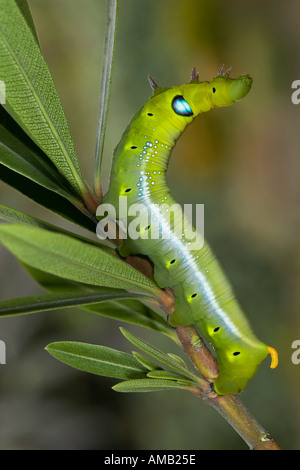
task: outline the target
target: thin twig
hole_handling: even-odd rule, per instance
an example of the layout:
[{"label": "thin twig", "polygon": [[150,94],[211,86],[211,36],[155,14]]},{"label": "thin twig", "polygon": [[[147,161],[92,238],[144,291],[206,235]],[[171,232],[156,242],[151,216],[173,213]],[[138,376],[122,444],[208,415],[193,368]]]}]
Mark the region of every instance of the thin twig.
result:
[{"label": "thin twig", "polygon": [[217,396],[204,398],[204,401],[218,411],[243,439],[247,444],[251,450],[281,450],[277,442],[271,436],[257,421],[242,403],[236,395],[227,395],[225,396]]},{"label": "thin twig", "polygon": [[217,378],[218,374],[218,367],[217,362],[213,355],[212,355],[202,339],[199,335],[195,327],[191,326],[181,326],[176,328],[176,332],[182,346],[184,350],[188,355],[192,361],[203,377],[209,382],[213,382]]},{"label": "thin twig", "polygon": [[118,0],[108,0],[106,35],[105,40],[102,71],[102,76],[100,92],[100,96],[98,120],[96,144],[95,157],[94,186],[94,191],[100,202],[103,198],[101,183],[101,166],[103,150],[109,103],[113,65],[116,38],[116,34],[118,14]]}]

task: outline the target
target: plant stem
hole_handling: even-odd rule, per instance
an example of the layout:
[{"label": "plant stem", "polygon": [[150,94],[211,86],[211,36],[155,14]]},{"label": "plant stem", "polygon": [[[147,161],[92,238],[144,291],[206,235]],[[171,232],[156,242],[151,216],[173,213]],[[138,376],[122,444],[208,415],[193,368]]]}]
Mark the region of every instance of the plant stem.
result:
[{"label": "plant stem", "polygon": [[247,444],[251,450],[281,450],[278,444],[262,426],[257,421],[241,402],[237,396],[231,395],[221,396],[217,395],[216,397],[211,397],[204,398],[205,403],[211,406],[220,413],[242,438]]},{"label": "plant stem", "polygon": [[194,364],[201,374],[203,378],[209,382],[213,382],[218,375],[218,367],[216,359],[212,355],[202,339],[200,337],[195,327],[191,326],[181,326],[176,329],[177,335],[184,350],[188,355]]},{"label": "plant stem", "polygon": [[244,440],[251,450],[280,450],[279,445],[259,423],[255,419],[241,402],[237,396],[233,395],[227,395],[221,396],[215,393],[211,388],[211,384],[218,374],[217,362],[193,326],[181,326],[176,329],[177,336],[184,350],[188,355],[205,380],[205,384],[203,387],[203,381],[201,387],[196,391],[192,392],[202,398],[204,402],[218,411]]}]

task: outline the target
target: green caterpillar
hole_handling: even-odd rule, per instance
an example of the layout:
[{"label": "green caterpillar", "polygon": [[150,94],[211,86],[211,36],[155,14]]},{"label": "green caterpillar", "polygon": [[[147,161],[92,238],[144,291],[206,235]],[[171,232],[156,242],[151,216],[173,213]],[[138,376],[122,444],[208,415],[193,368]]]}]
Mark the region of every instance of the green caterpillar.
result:
[{"label": "green caterpillar", "polygon": [[[176,226],[176,209],[171,219],[164,208],[172,206],[175,202],[167,185],[166,174],[170,154],[177,140],[185,129],[199,114],[215,108],[230,105],[246,96],[252,86],[252,78],[246,74],[235,79],[229,77],[230,71],[223,74],[223,67],[215,79],[200,82],[198,74],[193,68],[190,83],[169,88],[161,88],[149,77],[150,84],[153,90],[153,96],[134,117],[125,131],[121,140],[114,152],[109,189],[102,202],[112,204],[116,209],[116,219],[120,218],[118,206],[120,197],[125,197],[129,207],[135,204],[142,204],[154,210],[156,217],[150,219],[139,227],[139,237],[124,239],[119,251],[123,257],[135,254],[147,255],[154,264],[154,279],[161,288],[172,288],[175,296],[175,310],[169,319],[171,325],[195,325],[201,335],[213,345],[217,356],[219,374],[213,385],[215,391],[219,394],[238,393],[244,389],[265,357],[270,353],[272,358],[271,369],[277,366],[278,358],[276,350],[259,341],[253,332],[218,261],[206,241],[199,250],[190,250],[186,239],[178,235],[182,229]],[[170,235],[166,238],[156,237],[158,225],[167,227]],[[127,210],[128,221],[134,219]]]}]

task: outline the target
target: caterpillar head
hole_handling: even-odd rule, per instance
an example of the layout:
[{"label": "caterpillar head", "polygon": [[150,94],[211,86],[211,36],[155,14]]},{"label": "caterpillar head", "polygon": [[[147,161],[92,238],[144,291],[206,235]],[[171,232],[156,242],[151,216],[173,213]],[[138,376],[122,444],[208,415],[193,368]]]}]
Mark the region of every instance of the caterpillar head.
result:
[{"label": "caterpillar head", "polygon": [[223,65],[216,76],[216,77],[209,82],[203,82],[199,81],[199,74],[193,69],[190,82],[185,88],[184,93],[185,99],[191,104],[195,115],[217,107],[222,107],[230,105],[240,100],[246,96],[251,89],[252,79],[249,75],[243,75],[237,78],[230,78],[231,67],[223,75]]},{"label": "caterpillar head", "polygon": [[[223,74],[224,64],[220,69],[216,77],[207,83],[207,98],[211,101],[212,107],[221,107],[230,105],[237,101],[239,101],[247,95],[251,88],[253,79],[247,74],[241,76],[237,78],[230,78],[231,67]],[[199,75],[194,68],[191,75],[191,82],[196,83],[199,81]]]},{"label": "caterpillar head", "polygon": [[260,364],[269,353],[272,359],[271,368],[275,368],[278,363],[278,355],[275,349],[267,346],[259,341],[252,334],[253,338],[249,337],[242,343],[238,345],[232,345],[223,348],[217,351],[218,355],[218,360],[219,374],[213,385],[216,392],[221,395],[232,394],[236,394],[244,390],[250,380],[255,374]]},{"label": "caterpillar head", "polygon": [[223,74],[223,68],[222,66],[216,77],[209,82],[199,80],[199,74],[193,68],[189,83],[178,87],[164,88],[158,86],[152,77],[147,76],[157,104],[169,111],[168,102],[170,102],[174,113],[173,117],[177,116],[181,117],[184,124],[188,124],[199,114],[210,110],[217,107],[221,107],[230,105],[244,98],[250,90],[252,83],[252,78],[248,75],[243,75],[234,79],[230,77],[231,68]]},{"label": "caterpillar head", "polygon": [[229,77],[230,69],[223,75],[219,72],[218,76],[212,80],[209,84],[208,89],[208,93],[213,104],[213,107],[220,107],[229,105],[235,102],[240,100],[246,96],[250,90],[252,83],[252,78],[247,74],[234,79]]}]

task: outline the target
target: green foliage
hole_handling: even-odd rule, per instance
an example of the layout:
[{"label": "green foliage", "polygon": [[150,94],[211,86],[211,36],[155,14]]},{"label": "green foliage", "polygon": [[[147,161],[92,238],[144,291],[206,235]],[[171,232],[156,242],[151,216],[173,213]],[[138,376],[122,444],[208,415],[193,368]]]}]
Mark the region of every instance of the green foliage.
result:
[{"label": "green foliage", "polygon": [[178,360],[174,360],[170,355],[166,354],[139,338],[138,338],[123,328],[121,328],[121,331],[128,341],[129,341],[135,346],[144,352],[148,355],[185,377],[191,380],[195,380],[195,375],[190,372],[185,365],[183,366]]},{"label": "green foliage", "polygon": [[[74,238],[83,240],[87,243],[96,244],[93,240],[85,238],[75,233],[72,233],[58,226],[55,226],[39,219],[28,215],[7,206],[0,204],[0,219],[7,222],[24,225],[39,227],[46,230],[53,231],[66,234]],[[108,247],[102,247],[102,249],[108,250]],[[111,249],[111,254],[113,251]]]},{"label": "green foliage", "polygon": [[14,119],[30,137],[45,153],[78,192],[86,191],[77,157],[64,113],[53,79],[32,31],[22,13],[15,1],[7,0],[0,0],[1,17],[0,38],[0,55],[2,59],[1,78],[6,84],[6,102],[4,106]]},{"label": "green foliage", "polygon": [[48,345],[46,349],[51,355],[62,362],[80,370],[94,374],[121,379],[135,379],[144,377],[146,370],[133,356],[107,347],[75,342],[56,342]]},{"label": "green foliage", "polygon": [[147,379],[140,379],[130,380],[123,382],[121,382],[112,387],[114,391],[123,392],[152,392],[157,391],[176,390],[180,389],[185,390],[189,388],[188,386],[182,384],[182,383],[171,380],[155,379],[151,379],[145,378]]},{"label": "green foliage", "polygon": [[116,391],[123,392],[144,392],[182,389],[184,390],[195,391],[199,385],[196,376],[189,372],[186,366],[182,369],[178,364],[176,372],[169,370],[166,366],[172,369],[176,369],[173,360],[168,361],[165,354],[158,350],[154,347],[140,340],[127,331],[122,328],[122,333],[135,344],[139,344],[140,349],[156,359],[158,363],[153,362],[141,354],[136,352],[131,355],[114,349],[101,346],[75,342],[57,342],[49,344],[45,349],[54,357],[64,363],[77,369],[94,374],[109,377],[123,379],[123,381],[111,387]]},{"label": "green foliage", "polygon": [[[49,159],[46,159],[44,154],[28,140],[26,145],[22,140],[22,132],[9,117],[2,108],[0,111],[0,118],[1,116],[0,129],[1,138],[0,147],[0,163],[8,168],[51,191],[55,192],[67,199],[76,199],[73,193],[66,188],[66,181],[61,177]],[[27,183],[30,184],[29,180]]]},{"label": "green foliage", "polygon": [[158,292],[155,284],[145,276],[119,259],[107,253],[107,251],[64,234],[44,230],[39,227],[24,226],[20,229],[19,224],[3,224],[0,228],[0,240],[20,261],[33,267],[66,279],[96,286],[103,286],[114,288],[134,290],[153,296]]},{"label": "green foliage", "polygon": [[107,301],[111,299],[124,299],[134,297],[134,294],[125,293],[115,293],[117,292],[109,293],[107,292],[101,293],[85,291],[78,291],[71,294],[70,292],[51,294],[46,294],[12,299],[5,301],[0,301],[0,317],[32,313],[64,308],[83,305],[96,304]]},{"label": "green foliage", "polygon": [[[0,0],[0,51],[1,67],[0,78],[6,84],[6,104],[0,107],[0,179],[36,202],[66,219],[95,233],[97,221],[95,217],[96,197],[91,194],[83,178],[62,105],[50,72],[41,51],[37,34],[27,1],[21,0]],[[120,259],[114,250],[92,238],[87,238],[11,208],[0,204],[0,217],[5,223],[0,225],[0,242],[14,255],[29,274],[46,292],[42,294],[0,301],[0,317],[6,317],[78,307],[85,314],[92,313],[155,330],[177,340],[175,333],[159,310],[160,290],[153,281]],[[136,351],[132,355],[100,346],[68,342],[52,343],[45,348],[53,356],[68,365],[87,372],[123,379],[127,382],[115,386],[121,391],[188,387],[194,377],[180,361],[168,356],[134,337],[124,330],[123,334],[145,352],[174,371],[166,371]],[[118,1],[108,2],[106,38],[105,42],[95,160],[95,190],[99,198],[101,194],[101,161],[108,109],[116,33]]]},{"label": "green foliage", "polygon": [[13,187],[25,195],[54,212],[71,221],[93,232],[95,231],[95,223],[85,211],[83,202],[65,177],[59,173],[56,167],[43,151],[37,146],[3,108],[0,107],[0,133],[1,137],[0,146],[0,179]]},{"label": "green foliage", "polygon": [[[86,285],[65,279],[59,277],[31,267],[27,265],[23,265],[30,275],[43,287],[48,291],[56,293],[73,292],[78,292],[78,290],[87,290],[92,293],[96,288],[98,293],[101,292],[110,295],[112,300],[89,304],[79,307],[92,313],[109,317],[113,319],[152,329],[160,332],[176,340],[176,335],[163,316],[154,310],[147,301],[151,300],[144,296],[143,299],[147,304],[141,302],[141,296],[133,294],[125,298],[121,293],[119,289],[117,290]],[[140,299],[138,300],[127,298],[132,296]],[[123,300],[118,300],[121,296]],[[114,292],[118,295],[113,296]]]}]

